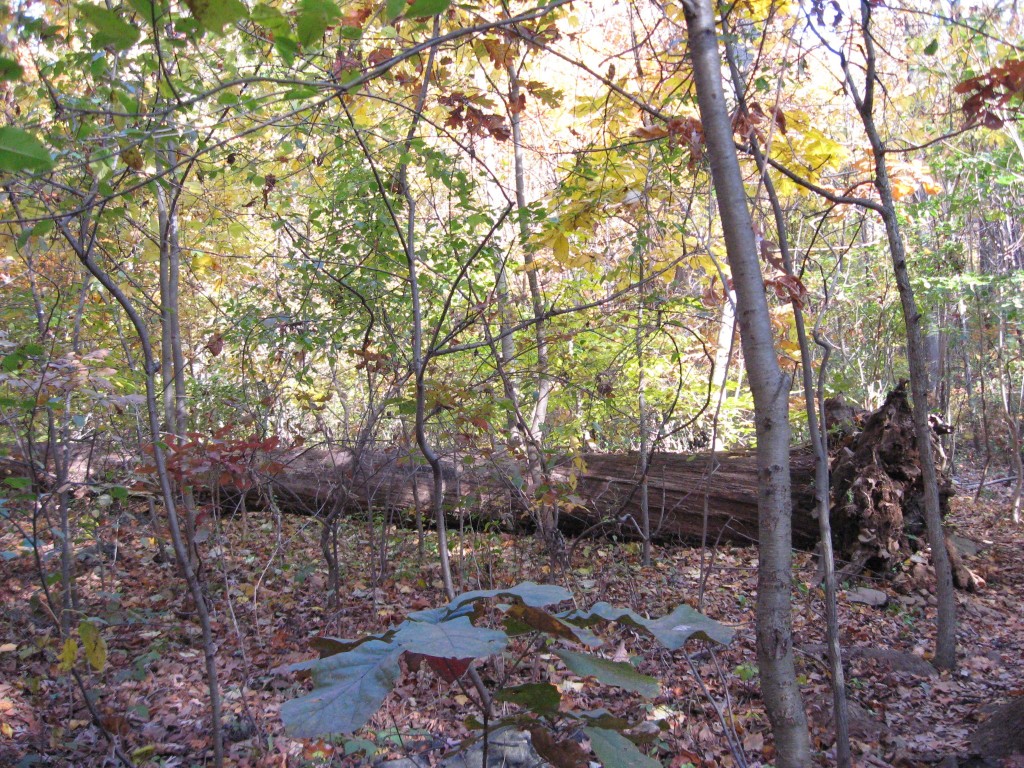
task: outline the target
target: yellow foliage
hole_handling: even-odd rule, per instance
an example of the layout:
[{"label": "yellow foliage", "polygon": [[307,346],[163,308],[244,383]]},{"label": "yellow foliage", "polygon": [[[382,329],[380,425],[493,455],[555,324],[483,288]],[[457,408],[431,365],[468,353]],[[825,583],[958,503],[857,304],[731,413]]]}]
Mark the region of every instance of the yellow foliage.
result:
[{"label": "yellow foliage", "polygon": [[74,639],[69,637],[65,641],[59,659],[59,670],[64,673],[69,672],[73,668],[78,652],[78,644]]},{"label": "yellow foliage", "polygon": [[739,0],[735,7],[742,17],[755,21],[761,21],[766,19],[774,12],[778,14],[790,14],[795,4],[792,0]]},{"label": "yellow foliage", "polygon": [[96,625],[90,621],[84,620],[79,625],[79,634],[82,640],[86,659],[96,672],[102,672],[105,667],[107,659],[107,646]]}]

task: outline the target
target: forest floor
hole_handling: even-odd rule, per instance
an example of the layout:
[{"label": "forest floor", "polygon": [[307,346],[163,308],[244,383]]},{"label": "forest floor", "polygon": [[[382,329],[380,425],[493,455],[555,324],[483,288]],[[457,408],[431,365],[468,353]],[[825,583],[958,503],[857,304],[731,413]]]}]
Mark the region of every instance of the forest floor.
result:
[{"label": "forest floor", "polygon": [[[320,634],[347,638],[382,630],[414,610],[445,603],[436,567],[419,565],[416,531],[390,531],[385,556],[375,547],[368,524],[348,523],[340,529],[344,590],[336,607],[329,605],[316,522],[292,515],[276,521],[261,512],[222,520],[221,533],[203,544],[225,710],[227,765],[253,767],[363,765],[425,749],[453,749],[468,733],[463,721],[475,712],[465,694],[423,670],[406,676],[353,746],[376,744],[377,753],[344,755],[346,741],[300,741],[285,735],[278,713],[282,703],[303,693],[308,684],[282,668],[313,657],[308,640]],[[665,766],[757,766],[772,763],[773,749],[759,693],[754,640],[756,553],[753,548],[720,547],[706,552],[687,546],[656,546],[654,567],[641,568],[637,544],[590,540],[576,543],[569,570],[551,573],[546,555],[531,537],[453,531],[452,550],[459,590],[511,585],[526,580],[564,584],[584,607],[601,600],[658,617],[684,602],[737,630],[732,644],[720,649],[696,641],[669,655],[627,632],[611,634],[603,650],[609,658],[629,652],[641,671],[659,678],[663,692],[652,700],[565,674],[554,658],[536,666],[560,679],[563,695],[583,710],[602,707],[637,719],[663,721],[658,757]],[[965,563],[988,583],[978,594],[960,593],[959,669],[938,675],[925,662],[932,648],[934,613],[930,573],[923,563],[908,563],[908,577],[866,582],[890,598],[883,608],[851,601],[853,585],[843,585],[839,608],[852,722],[853,749],[859,765],[925,766],[965,750],[968,735],[995,705],[1024,692],[1024,528],[1007,521],[1005,500],[984,497],[978,504],[955,498],[950,528],[981,545]],[[116,532],[116,547],[91,548],[77,562],[82,614],[98,625],[108,650],[101,673],[90,668],[81,649],[74,665],[107,730],[140,767],[208,765],[208,703],[200,638],[184,584],[146,520],[125,513],[102,529]],[[114,766],[108,740],[92,721],[68,668],[68,655],[41,597],[32,556],[0,562],[0,766]],[[793,608],[797,661],[819,763],[833,763],[829,685],[823,649],[823,607],[811,555],[798,554]],[[17,551],[21,541],[5,533],[0,551]],[[733,728],[742,749],[730,749],[724,728]],[[382,560],[387,563],[383,580],[373,581]]]}]

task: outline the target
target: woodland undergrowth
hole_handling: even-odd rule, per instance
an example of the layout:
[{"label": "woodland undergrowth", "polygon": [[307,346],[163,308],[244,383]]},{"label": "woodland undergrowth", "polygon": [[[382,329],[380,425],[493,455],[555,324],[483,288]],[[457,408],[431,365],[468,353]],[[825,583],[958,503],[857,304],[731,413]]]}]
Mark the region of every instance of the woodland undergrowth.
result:
[{"label": "woodland undergrowth", "polygon": [[[445,754],[469,734],[462,722],[474,712],[467,696],[426,669],[406,675],[359,738],[298,741],[285,735],[278,713],[282,703],[304,693],[307,685],[284,667],[314,657],[308,641],[315,636],[357,637],[399,623],[408,613],[447,603],[427,536],[427,565],[419,564],[416,531],[391,530],[386,573],[376,584],[370,574],[382,562],[365,521],[346,521],[341,528],[345,590],[333,608],[318,555],[318,527],[312,519],[252,512],[246,517],[226,517],[202,549],[223,682],[228,764],[239,766],[352,766],[413,753]],[[576,709],[606,708],[616,714],[662,723],[656,755],[665,766],[736,766],[737,756],[725,737],[717,706],[740,738],[747,766],[771,763],[773,751],[759,692],[754,644],[755,548],[720,547],[706,552],[703,597],[700,549],[684,545],[656,547],[653,567],[641,568],[639,544],[586,540],[574,546],[568,570],[552,573],[548,553],[531,538],[502,532],[453,532],[450,543],[458,590],[503,587],[529,580],[566,585],[585,607],[602,600],[655,617],[684,602],[736,630],[735,640],[725,648],[694,642],[672,655],[626,629],[607,639],[607,658],[632,658],[639,671],[662,681],[661,695],[648,700],[566,673],[554,657],[537,656],[531,669],[557,685]],[[877,649],[847,656],[854,754],[866,765],[923,764],[963,749],[970,731],[991,705],[1024,688],[1023,573],[1018,565],[1024,531],[1006,520],[1004,499],[955,499],[951,528],[982,545],[967,564],[988,583],[978,594],[958,594],[962,619],[958,672],[928,675],[920,660],[932,646],[934,600],[927,566],[910,563],[913,578],[868,580],[867,586],[887,592],[889,604],[880,608],[849,601],[851,584],[841,591],[839,607],[844,649]],[[102,672],[76,661],[105,726],[140,766],[202,766],[208,742],[203,658],[189,600],[164,542],[155,537],[144,508],[128,505],[105,513],[118,516],[117,539],[79,548],[78,571],[82,612],[98,626],[107,650]],[[61,661],[62,646],[41,596],[32,558],[24,556],[3,563],[0,596],[0,765],[105,765],[110,749]],[[819,761],[827,765],[832,742],[827,668],[822,647],[823,609],[812,556],[797,555],[794,615],[799,672]],[[21,542],[5,534],[0,549],[15,552]]]}]

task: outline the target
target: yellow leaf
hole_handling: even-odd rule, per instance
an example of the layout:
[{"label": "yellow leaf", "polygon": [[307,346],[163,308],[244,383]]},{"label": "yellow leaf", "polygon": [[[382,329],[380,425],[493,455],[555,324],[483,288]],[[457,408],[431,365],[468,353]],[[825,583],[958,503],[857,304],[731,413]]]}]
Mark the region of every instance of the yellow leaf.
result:
[{"label": "yellow leaf", "polygon": [[68,672],[73,668],[78,652],[78,646],[76,641],[72,638],[66,638],[62,651],[59,658],[59,668],[61,672]]},{"label": "yellow leaf", "polygon": [[0,725],[0,732],[4,737],[9,739],[13,737],[13,730],[10,724],[5,722]]},{"label": "yellow leaf", "polygon": [[569,242],[567,236],[563,233],[559,233],[552,243],[553,254],[555,259],[560,263],[564,263],[568,261],[569,253]]},{"label": "yellow leaf", "polygon": [[199,271],[215,268],[216,262],[214,258],[207,254],[201,254],[192,259],[192,266],[194,270]]},{"label": "yellow leaf", "polygon": [[139,763],[146,761],[156,753],[157,745],[145,745],[145,746],[134,749],[130,756],[134,762]]},{"label": "yellow leaf", "polygon": [[87,661],[98,672],[102,672],[105,667],[107,656],[107,646],[96,625],[88,620],[83,620],[79,626],[79,634],[82,640]]}]

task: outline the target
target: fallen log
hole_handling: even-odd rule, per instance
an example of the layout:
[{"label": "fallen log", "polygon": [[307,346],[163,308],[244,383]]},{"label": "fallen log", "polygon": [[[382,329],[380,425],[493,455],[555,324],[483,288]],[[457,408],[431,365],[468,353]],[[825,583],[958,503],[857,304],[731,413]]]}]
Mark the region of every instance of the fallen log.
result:
[{"label": "fallen log", "polygon": [[[661,540],[752,543],[757,541],[757,461],[752,451],[709,454],[655,453],[644,478],[640,454],[584,454],[551,467],[545,499],[559,507],[559,525],[568,532],[596,531],[638,538],[641,520],[639,483],[647,482],[652,535]],[[923,487],[911,411],[904,388],[900,387],[873,413],[860,412],[832,400],[830,460],[832,479],[831,521],[837,554],[852,574],[864,568],[887,570],[897,565],[918,547],[924,533]],[[366,511],[413,514],[418,508],[429,520],[434,483],[429,469],[408,452],[368,452],[359,457],[347,451],[312,450],[276,458],[283,468],[269,482],[281,507],[313,514]],[[443,505],[450,515],[513,521],[529,515],[530,505],[513,461],[479,459],[445,464]],[[814,457],[806,447],[791,451],[794,545],[811,548],[818,538],[813,475]],[[941,494],[944,515],[954,490],[948,472],[940,466]]]},{"label": "fallen log", "polygon": [[[751,451],[710,454],[659,453],[652,457],[647,477],[652,534],[660,540],[677,539],[751,543],[757,540],[757,482],[756,455]],[[364,455],[361,460],[346,451],[311,450],[292,457],[277,456],[284,469],[268,479],[281,508],[311,514],[327,514],[339,505],[350,512],[374,510],[406,514],[433,509],[433,478],[428,467],[417,463],[414,456],[382,453]],[[637,538],[641,496],[635,491],[643,478],[639,453],[587,454],[556,464],[549,472],[548,500],[558,505],[560,526],[571,534],[590,529]],[[505,460],[456,469],[446,465],[443,504],[450,514],[515,522],[528,516],[531,502],[519,488],[515,466]],[[814,519],[813,458],[806,450],[793,450],[791,460],[794,483],[794,505],[800,510],[794,517],[795,537],[802,546],[812,545],[818,530]]]},{"label": "fallen log", "polygon": [[[654,453],[645,478],[639,453],[584,454],[549,468],[547,486],[535,493],[543,502],[557,506],[560,526],[569,533],[609,533],[638,538],[641,518],[639,484],[646,482],[652,533],[658,539],[753,544],[757,539],[757,460],[752,450],[711,454]],[[221,440],[213,451],[197,440],[171,456],[169,465],[200,492],[226,506],[243,496],[250,509],[271,497],[281,509],[332,519],[342,513],[388,513],[410,517],[418,512],[431,521],[433,478],[429,467],[413,451],[364,451],[360,456],[345,450],[267,450],[268,441],[245,441],[229,449]],[[864,568],[890,570],[917,549],[924,533],[922,476],[911,411],[904,387],[898,387],[878,410],[868,413],[853,409],[839,399],[828,402],[826,424],[830,427],[831,519],[836,554],[852,574]],[[451,518],[495,519],[511,524],[529,517],[533,499],[526,494],[517,463],[507,457],[479,455],[470,460],[446,461],[444,468],[442,504]],[[794,545],[813,548],[818,536],[814,488],[813,455],[804,447],[791,452]],[[944,515],[954,488],[946,467],[939,467]],[[113,456],[105,469],[123,476],[128,469]],[[9,474],[22,466],[8,462],[3,468]]]}]

